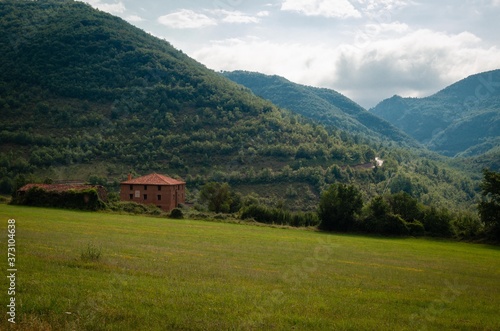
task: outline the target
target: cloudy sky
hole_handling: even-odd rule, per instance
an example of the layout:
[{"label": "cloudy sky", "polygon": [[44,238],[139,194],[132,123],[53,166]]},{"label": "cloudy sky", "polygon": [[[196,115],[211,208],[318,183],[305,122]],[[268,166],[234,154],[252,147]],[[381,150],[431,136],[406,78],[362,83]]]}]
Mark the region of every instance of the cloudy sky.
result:
[{"label": "cloudy sky", "polygon": [[279,75],[297,83],[335,89],[367,108],[373,107],[382,100],[393,95],[420,97],[430,95],[451,84],[474,73],[500,68],[500,0],[446,0],[440,1],[420,0],[171,0],[85,0],[93,6],[121,17],[138,27],[170,42],[174,46],[213,70],[246,70]]}]

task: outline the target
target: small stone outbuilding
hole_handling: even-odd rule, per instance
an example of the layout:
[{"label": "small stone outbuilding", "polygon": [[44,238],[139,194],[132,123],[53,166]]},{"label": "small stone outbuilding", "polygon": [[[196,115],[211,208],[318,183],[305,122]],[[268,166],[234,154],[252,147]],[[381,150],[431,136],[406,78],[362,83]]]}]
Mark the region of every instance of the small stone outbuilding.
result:
[{"label": "small stone outbuilding", "polygon": [[129,173],[128,180],[120,183],[120,197],[121,201],[131,201],[143,204],[151,205],[155,205],[164,211],[168,212],[175,208],[180,204],[185,203],[186,183],[160,174],[155,173],[133,179]]}]

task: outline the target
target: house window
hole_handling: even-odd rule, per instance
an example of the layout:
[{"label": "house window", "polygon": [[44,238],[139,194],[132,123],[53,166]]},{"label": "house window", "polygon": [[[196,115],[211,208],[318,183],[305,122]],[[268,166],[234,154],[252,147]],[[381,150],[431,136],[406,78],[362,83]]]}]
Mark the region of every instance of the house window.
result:
[{"label": "house window", "polygon": [[157,195],[157,200],[160,201],[161,201],[161,195]]},{"label": "house window", "polygon": [[145,185],[144,186],[144,190],[147,190],[147,187],[149,186]]},{"label": "house window", "polygon": [[147,194],[144,194],[143,198],[144,196],[144,200],[147,200]]},{"label": "house window", "polygon": [[158,185],[158,191],[161,191],[161,185]]},{"label": "house window", "polygon": [[133,200],[133,194],[129,194],[130,201],[131,200]]},{"label": "house window", "polygon": [[130,190],[133,190],[133,185],[131,185],[129,186]]}]

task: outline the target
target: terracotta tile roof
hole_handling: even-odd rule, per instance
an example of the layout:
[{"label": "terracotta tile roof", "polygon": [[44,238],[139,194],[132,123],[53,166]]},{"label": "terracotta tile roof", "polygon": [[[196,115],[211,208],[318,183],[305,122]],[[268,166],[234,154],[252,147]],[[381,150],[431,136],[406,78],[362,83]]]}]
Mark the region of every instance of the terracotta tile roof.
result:
[{"label": "terracotta tile roof", "polygon": [[162,175],[156,173],[152,173],[154,174],[151,174],[136,178],[122,182],[121,184],[129,184],[150,185],[177,185],[186,184],[185,182],[181,181]]},{"label": "terracotta tile roof", "polygon": [[24,193],[32,188],[36,187],[49,191],[62,192],[70,190],[83,190],[95,188],[96,186],[91,185],[75,184],[27,184],[25,185],[18,190]]}]

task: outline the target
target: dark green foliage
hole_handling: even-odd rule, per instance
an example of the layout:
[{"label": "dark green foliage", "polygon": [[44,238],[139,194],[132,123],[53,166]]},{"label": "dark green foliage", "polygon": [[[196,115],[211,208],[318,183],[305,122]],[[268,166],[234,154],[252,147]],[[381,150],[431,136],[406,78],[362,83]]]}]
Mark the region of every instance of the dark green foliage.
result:
[{"label": "dark green foliage", "polygon": [[407,222],[405,223],[410,235],[413,236],[417,237],[418,236],[424,236],[425,234],[425,228],[423,224],[419,221],[414,221],[410,222]]},{"label": "dark green foliage", "polygon": [[332,184],[326,191],[322,193],[319,206],[318,214],[321,221],[319,228],[328,231],[349,231],[354,229],[357,215],[359,215],[363,206],[363,202],[361,193],[354,185],[336,184]]},{"label": "dark green foliage", "polygon": [[272,208],[261,205],[252,204],[252,205],[242,208],[241,213],[241,219],[253,219],[258,222],[272,224],[287,225],[297,227],[304,227],[315,226],[320,223],[316,214],[311,212],[307,213],[299,212],[292,212],[279,208]]},{"label": "dark green foliage", "polygon": [[[306,86],[293,83],[280,76],[269,76],[259,73],[240,71],[233,72],[225,72],[224,76],[252,90],[255,94],[268,100],[279,106],[316,121],[325,125],[331,125],[351,133],[366,135],[373,139],[390,140],[416,147],[416,142],[392,125],[370,113],[354,102],[336,91]],[[304,152],[301,157],[308,156]]]},{"label": "dark green foliage", "polygon": [[427,235],[438,237],[450,237],[453,233],[451,225],[451,221],[453,220],[453,217],[449,211],[443,208],[439,209],[433,206],[426,209],[426,210],[421,221],[425,228]]},{"label": "dark green foliage", "polygon": [[183,219],[184,216],[182,210],[179,208],[174,208],[170,213],[169,217],[175,219]]},{"label": "dark green foliage", "polygon": [[467,213],[462,213],[457,215],[452,222],[452,225],[455,237],[459,239],[474,239],[484,237],[484,233],[485,227],[479,216],[477,214]]},{"label": "dark green foliage", "polygon": [[211,182],[206,184],[201,188],[200,193],[200,201],[206,204],[209,210],[218,213],[228,213],[231,211],[232,197],[230,186],[226,183]]},{"label": "dark green foliage", "polygon": [[418,220],[422,219],[423,213],[423,207],[419,205],[417,199],[412,198],[408,193],[404,192],[399,192],[388,197],[388,202],[390,206],[393,213],[400,216],[408,222],[418,221]]},{"label": "dark green foliage", "polygon": [[96,189],[76,190],[71,190],[59,192],[53,191],[48,191],[38,187],[33,187],[24,193],[20,193],[13,199],[12,203],[14,204],[44,207],[75,209],[95,211],[105,209],[106,205],[99,197]]},{"label": "dark green foliage", "polygon": [[369,216],[364,220],[363,225],[364,230],[370,233],[374,233],[388,235],[409,235],[410,230],[405,220],[398,215],[393,214],[389,205],[382,196],[376,196],[370,203],[368,207],[369,211]]},{"label": "dark green foliage", "polygon": [[490,171],[486,169],[483,172],[483,181],[481,185],[482,193],[482,199],[479,203],[478,207],[481,218],[485,225],[488,234],[497,240],[500,240],[500,173]]},{"label": "dark green foliage", "polygon": [[115,212],[122,212],[134,214],[144,214],[158,216],[162,214],[162,210],[154,205],[146,205],[134,202],[129,201],[123,202],[120,201],[118,202],[109,203],[108,206],[109,209]]}]

